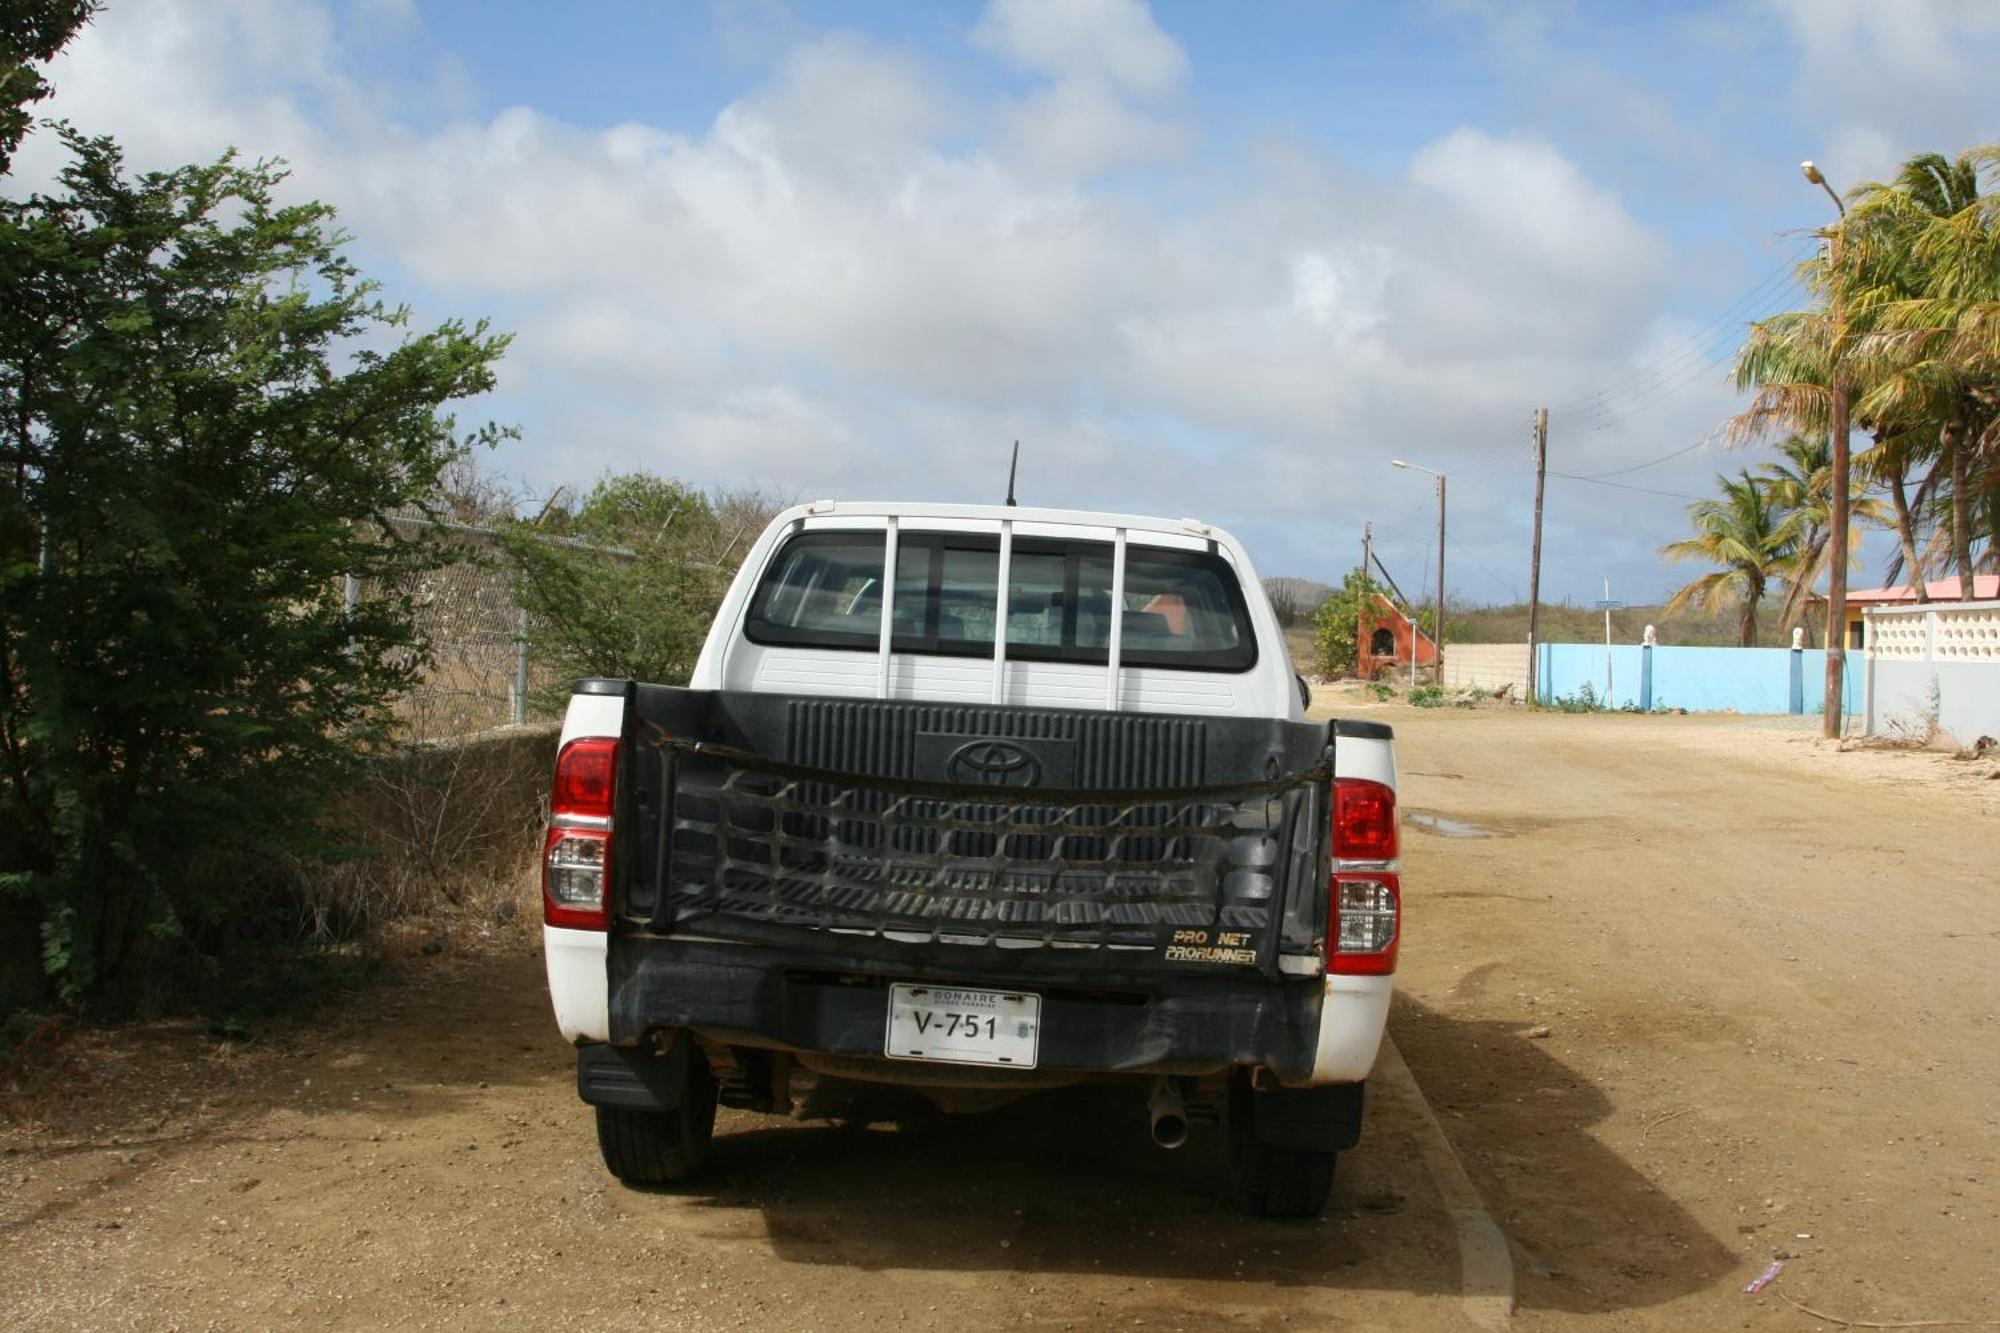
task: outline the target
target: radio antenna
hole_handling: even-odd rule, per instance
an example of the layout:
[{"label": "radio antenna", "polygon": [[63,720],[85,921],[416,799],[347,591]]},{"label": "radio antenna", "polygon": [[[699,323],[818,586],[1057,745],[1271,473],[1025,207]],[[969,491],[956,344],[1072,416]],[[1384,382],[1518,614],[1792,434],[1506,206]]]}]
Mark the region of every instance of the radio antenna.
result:
[{"label": "radio antenna", "polygon": [[1005,504],[1010,507],[1017,507],[1017,501],[1015,497],[1016,477],[1017,475],[1020,445],[1017,439],[1013,445]]}]

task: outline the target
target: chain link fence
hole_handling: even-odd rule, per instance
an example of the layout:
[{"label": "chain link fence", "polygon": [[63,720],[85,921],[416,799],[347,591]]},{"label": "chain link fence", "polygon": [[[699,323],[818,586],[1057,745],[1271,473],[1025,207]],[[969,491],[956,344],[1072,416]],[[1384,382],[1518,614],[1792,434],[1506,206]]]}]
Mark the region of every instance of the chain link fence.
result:
[{"label": "chain link fence", "polygon": [[[429,646],[429,659],[419,680],[396,707],[412,741],[421,742],[464,736],[529,721],[529,697],[555,683],[553,670],[533,659],[527,637],[527,618],[516,594],[518,575],[493,529],[399,514],[388,521],[403,535],[438,539],[455,558],[415,577],[402,591],[411,598],[418,635]],[[612,548],[588,547],[611,559],[630,559],[632,553]],[[364,594],[363,584],[351,579],[347,591],[350,602]]]},{"label": "chain link fence", "polygon": [[[348,581],[349,606],[363,597],[388,593],[409,598],[419,638],[429,647],[428,658],[417,683],[396,706],[410,741],[421,743],[471,735],[532,720],[533,700],[547,697],[565,684],[561,667],[538,656],[530,639],[548,640],[546,632],[534,636],[519,595],[520,569],[495,528],[403,511],[386,520],[405,538],[426,537],[443,545],[449,558],[394,590]],[[699,571],[725,582],[736,560],[783,503],[759,492],[720,493],[710,501],[712,520],[675,555],[683,571]],[[538,534],[536,543],[578,551],[624,566],[641,559],[641,553],[626,545],[603,545],[551,534]]]}]

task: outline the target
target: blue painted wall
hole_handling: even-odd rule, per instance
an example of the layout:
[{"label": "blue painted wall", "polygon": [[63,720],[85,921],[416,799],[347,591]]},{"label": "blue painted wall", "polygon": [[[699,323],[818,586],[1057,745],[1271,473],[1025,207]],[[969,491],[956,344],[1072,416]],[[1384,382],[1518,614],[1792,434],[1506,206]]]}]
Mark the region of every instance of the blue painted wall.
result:
[{"label": "blue painted wall", "polygon": [[[1586,683],[1600,702],[1614,708],[1641,707],[1648,654],[1651,659],[1651,708],[1699,712],[1732,711],[1749,714],[1783,714],[1793,711],[1791,687],[1795,654],[1802,674],[1802,711],[1809,715],[1821,712],[1825,693],[1825,654],[1823,650],[1711,647],[1614,645],[1611,651],[1611,694],[1606,698],[1606,650],[1602,645],[1546,644],[1539,646],[1538,687],[1543,703],[1576,696]],[[1851,714],[1859,697],[1861,656],[1848,652],[1845,700]]]}]

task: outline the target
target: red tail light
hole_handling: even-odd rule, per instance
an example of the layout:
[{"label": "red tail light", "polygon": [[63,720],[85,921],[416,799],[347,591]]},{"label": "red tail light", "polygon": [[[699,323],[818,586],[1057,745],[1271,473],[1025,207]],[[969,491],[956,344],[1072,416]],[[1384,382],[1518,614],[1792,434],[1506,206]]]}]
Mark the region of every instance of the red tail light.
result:
[{"label": "red tail light", "polygon": [[1343,860],[1393,861],[1398,855],[1398,828],[1395,790],[1387,785],[1369,780],[1340,778],[1335,780],[1332,828],[1334,855]]},{"label": "red tail light", "polygon": [[[1333,856],[1337,862],[1329,886],[1327,966],[1330,973],[1353,975],[1386,975],[1395,971],[1400,938],[1400,878],[1394,866],[1399,852],[1398,821],[1395,790],[1385,784],[1368,780],[1341,778],[1334,781],[1332,823]],[[1362,868],[1361,863],[1381,865],[1382,869]]]},{"label": "red tail light", "polygon": [[552,793],[550,825],[546,833],[542,862],[542,891],[545,923],[552,926],[602,930],[608,928],[609,884],[612,861],[612,812],[614,807],[617,740],[598,737],[573,739],[559,753]]},{"label": "red tail light", "polygon": [[558,758],[552,797],[552,813],[590,818],[611,817],[615,775],[617,742],[613,738],[578,738],[564,746]]}]

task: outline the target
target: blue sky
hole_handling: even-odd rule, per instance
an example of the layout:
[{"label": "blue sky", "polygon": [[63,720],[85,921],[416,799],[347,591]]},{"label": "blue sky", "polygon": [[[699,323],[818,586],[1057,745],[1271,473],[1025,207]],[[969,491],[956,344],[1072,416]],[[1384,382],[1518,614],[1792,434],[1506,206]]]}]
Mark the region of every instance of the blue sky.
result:
[{"label": "blue sky", "polygon": [[[230,146],[294,163],[293,190],[337,205],[363,263],[425,319],[486,316],[519,335],[486,413],[523,431],[489,462],[533,495],[607,471],[646,467],[706,486],[759,486],[791,496],[997,499],[1008,441],[1024,440],[1023,495],[1037,502],[1199,515],[1242,534],[1264,571],[1334,579],[1353,562],[1367,520],[1400,583],[1428,585],[1433,515],[1428,479],[1388,466],[1402,456],[1451,474],[1450,587],[1475,601],[1518,598],[1527,581],[1530,412],[1552,407],[1551,467],[1620,484],[1550,481],[1545,590],[1587,601],[1608,573],[1621,595],[1649,600],[1677,581],[1653,551],[1685,533],[1685,500],[1760,453],[1711,443],[1654,466],[1623,471],[1704,440],[1739,405],[1723,374],[1745,320],[1796,300],[1787,271],[1830,208],[1796,170],[1811,156],[1840,184],[1889,173],[1905,154],[1999,139],[2000,7],[1981,0],[1775,0],[1731,4],[1315,3],[1228,6],[1184,0],[993,0],[989,3],[413,3],[397,0],[115,0],[56,67],[54,113],[121,139],[142,167],[206,158]],[[16,170],[31,185],[56,169],[54,141],[41,135]],[[1877,582],[1887,543],[1873,541],[1859,582]]]}]

